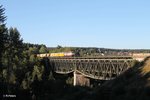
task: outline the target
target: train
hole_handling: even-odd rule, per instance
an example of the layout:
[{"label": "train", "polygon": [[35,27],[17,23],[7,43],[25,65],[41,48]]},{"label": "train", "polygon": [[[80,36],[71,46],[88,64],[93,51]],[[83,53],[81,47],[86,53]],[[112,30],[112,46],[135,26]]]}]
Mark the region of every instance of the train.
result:
[{"label": "train", "polygon": [[75,54],[72,52],[60,52],[58,53],[47,53],[41,54],[37,54],[37,57],[42,57],[40,58],[47,57],[73,57]]}]

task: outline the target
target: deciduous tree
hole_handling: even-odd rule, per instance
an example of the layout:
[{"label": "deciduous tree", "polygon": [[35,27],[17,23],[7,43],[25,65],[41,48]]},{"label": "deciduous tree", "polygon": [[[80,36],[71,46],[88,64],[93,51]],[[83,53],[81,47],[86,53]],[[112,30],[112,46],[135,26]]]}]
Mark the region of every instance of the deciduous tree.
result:
[{"label": "deciduous tree", "polygon": [[42,45],[39,51],[39,53],[47,53],[47,49],[46,46]]}]

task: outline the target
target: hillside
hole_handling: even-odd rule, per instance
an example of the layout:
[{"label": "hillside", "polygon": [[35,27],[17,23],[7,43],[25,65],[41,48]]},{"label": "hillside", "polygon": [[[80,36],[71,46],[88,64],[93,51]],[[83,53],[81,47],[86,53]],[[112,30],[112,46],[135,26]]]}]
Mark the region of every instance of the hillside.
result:
[{"label": "hillside", "polygon": [[[114,80],[108,82],[104,84],[103,85],[100,89],[97,89],[96,93],[99,98],[102,98],[108,100],[149,100],[150,98],[150,57],[148,58],[146,58],[143,62],[139,63],[136,63],[134,67],[131,68]],[[110,93],[108,93],[106,98],[104,95],[105,93],[106,95],[106,91]]]},{"label": "hillside", "polygon": [[71,51],[75,53],[75,56],[79,56],[84,57],[82,56],[86,57],[89,56],[87,57],[92,56],[105,56],[103,55],[108,56],[128,56],[132,54],[133,53],[150,53],[150,50],[148,49],[113,49],[105,48],[89,47],[63,47],[59,45],[56,47],[47,47],[47,52],[48,50],[50,54],[51,53],[66,52]]}]

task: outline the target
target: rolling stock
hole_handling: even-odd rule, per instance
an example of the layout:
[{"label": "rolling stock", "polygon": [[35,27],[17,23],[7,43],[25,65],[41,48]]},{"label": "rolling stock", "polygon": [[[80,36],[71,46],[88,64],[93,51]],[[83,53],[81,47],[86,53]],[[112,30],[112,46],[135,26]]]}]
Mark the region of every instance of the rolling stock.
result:
[{"label": "rolling stock", "polygon": [[62,52],[58,53],[47,53],[41,54],[37,54],[37,57],[42,57],[40,58],[45,57],[70,57],[74,56],[74,53],[72,52]]}]

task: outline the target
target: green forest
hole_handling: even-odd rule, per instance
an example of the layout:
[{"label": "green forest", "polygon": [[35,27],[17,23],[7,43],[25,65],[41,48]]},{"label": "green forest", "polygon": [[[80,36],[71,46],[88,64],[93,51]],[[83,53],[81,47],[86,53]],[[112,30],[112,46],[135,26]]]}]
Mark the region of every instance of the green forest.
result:
[{"label": "green forest", "polygon": [[[15,97],[9,99],[20,100],[149,100],[149,92],[150,94],[149,84],[145,86],[144,82],[147,83],[149,77],[149,73],[147,72],[141,76],[141,70],[144,70],[142,66],[149,66],[147,62],[136,62],[133,68],[129,69],[124,75],[122,75],[114,80],[109,81],[101,86],[90,87],[72,86],[72,77],[66,78],[62,78],[58,79],[54,77],[52,70],[49,68],[45,67],[45,60],[41,58],[36,58],[36,54],[42,53],[65,52],[70,51],[74,52],[78,56],[102,56],[102,54],[108,55],[112,55],[120,54],[124,55],[124,54],[128,55],[129,52],[150,52],[150,50],[132,50],[116,49],[94,48],[89,48],[67,47],[63,47],[59,45],[55,48],[47,47],[45,45],[41,44],[24,43],[22,37],[21,39],[21,34],[17,28],[13,27],[10,28],[6,27],[7,18],[5,14],[5,9],[0,5],[0,99],[3,100],[8,99],[4,97],[7,95],[15,95]],[[141,84],[136,81],[134,80],[140,80]]]}]

